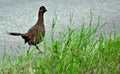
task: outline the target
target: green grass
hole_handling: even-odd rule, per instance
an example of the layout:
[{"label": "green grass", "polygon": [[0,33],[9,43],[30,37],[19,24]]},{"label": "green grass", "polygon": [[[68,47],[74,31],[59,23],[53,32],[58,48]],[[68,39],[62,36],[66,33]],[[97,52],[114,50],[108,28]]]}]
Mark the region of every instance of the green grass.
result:
[{"label": "green grass", "polygon": [[[44,54],[35,54],[32,52],[37,52],[36,49],[33,48],[33,49],[29,54],[27,57],[25,53],[21,54],[23,55],[18,56],[17,55],[15,60],[11,60],[11,57],[9,56],[5,53],[3,58],[4,59],[0,61],[0,74],[120,74],[120,35],[115,32],[111,32],[109,38],[105,38],[103,34],[101,33],[97,33],[97,30],[106,24],[102,24],[104,25],[100,26],[100,15],[98,18],[98,22],[96,25],[96,27],[92,27],[92,12],[89,26],[87,27],[85,27],[85,23],[81,24],[79,28],[76,28],[74,29],[70,27],[72,25],[73,19],[73,15],[70,15],[70,23],[68,28],[59,33],[59,38],[56,40],[54,37],[54,30],[56,23],[56,21],[57,17],[53,18],[52,24],[51,39],[50,41],[47,41],[45,37],[43,42],[44,46],[44,50],[45,50]],[[113,33],[113,37],[112,35]]]}]

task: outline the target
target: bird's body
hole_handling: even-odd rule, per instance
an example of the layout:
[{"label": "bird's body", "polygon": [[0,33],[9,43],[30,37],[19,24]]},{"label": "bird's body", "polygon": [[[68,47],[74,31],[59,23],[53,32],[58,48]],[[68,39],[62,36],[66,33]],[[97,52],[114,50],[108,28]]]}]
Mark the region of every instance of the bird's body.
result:
[{"label": "bird's body", "polygon": [[32,45],[36,46],[37,49],[39,49],[37,45],[37,44],[41,42],[45,34],[44,20],[44,18],[43,18],[45,11],[46,13],[46,8],[43,6],[41,6],[38,13],[38,19],[35,25],[29,29],[27,33],[22,33],[24,34],[20,33],[14,33],[10,32],[9,35],[20,36],[24,39],[25,43],[27,43],[31,46]]}]

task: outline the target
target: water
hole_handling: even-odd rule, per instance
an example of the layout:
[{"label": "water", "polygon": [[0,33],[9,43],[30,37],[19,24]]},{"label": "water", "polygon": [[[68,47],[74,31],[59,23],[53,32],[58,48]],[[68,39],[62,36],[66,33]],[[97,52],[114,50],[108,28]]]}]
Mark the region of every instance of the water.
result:
[{"label": "water", "polygon": [[39,0],[41,1],[35,0],[0,0],[0,51],[0,58],[2,58],[4,50],[6,49],[8,55],[14,55],[16,51],[15,50],[15,49],[19,49],[20,52],[23,52],[27,50],[28,46],[27,44],[24,44],[24,39],[23,41],[21,37],[16,37],[7,35],[6,32],[19,32],[23,33],[25,32],[36,23],[38,10],[40,6],[44,5],[47,9],[48,10],[44,17],[45,19],[45,24],[47,35],[51,28],[52,17],[53,18],[55,12],[57,12],[57,23],[55,29],[56,38],[57,38],[58,32],[62,31],[62,26],[67,27],[67,26],[69,23],[69,18],[71,13],[72,13],[74,17],[73,20],[73,26],[74,28],[79,26],[79,25],[84,22],[88,27],[90,16],[90,10],[94,11],[93,12],[93,24],[94,26],[97,22],[98,15],[102,16],[101,17],[101,24],[107,23],[107,25],[105,25],[103,29],[100,30],[100,31],[105,33],[106,34],[111,30],[113,30],[113,21],[116,25],[116,30],[119,30],[120,28],[119,22],[120,20],[119,15],[120,17],[120,1],[118,0],[68,0],[70,1],[64,0]]}]

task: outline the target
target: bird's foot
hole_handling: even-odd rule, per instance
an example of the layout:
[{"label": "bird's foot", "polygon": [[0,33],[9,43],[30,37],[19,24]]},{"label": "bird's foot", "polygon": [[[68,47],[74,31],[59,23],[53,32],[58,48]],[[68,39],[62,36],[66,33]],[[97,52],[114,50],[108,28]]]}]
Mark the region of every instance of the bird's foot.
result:
[{"label": "bird's foot", "polygon": [[28,56],[30,51],[28,49],[27,54]]},{"label": "bird's foot", "polygon": [[29,51],[29,49],[27,52],[28,55]]}]

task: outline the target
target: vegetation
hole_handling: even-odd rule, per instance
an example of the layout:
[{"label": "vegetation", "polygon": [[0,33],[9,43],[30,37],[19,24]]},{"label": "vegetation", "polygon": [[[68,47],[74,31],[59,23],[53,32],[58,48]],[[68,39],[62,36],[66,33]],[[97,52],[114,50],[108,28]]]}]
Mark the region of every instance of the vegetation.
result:
[{"label": "vegetation", "polygon": [[[56,19],[58,18],[54,17],[52,23],[51,40],[49,41],[47,41],[45,37],[43,43],[44,44],[44,48],[45,52],[42,54],[34,54],[35,51],[36,53],[36,49],[33,48],[31,52],[26,56],[26,53],[25,53],[20,56],[16,56],[16,58],[15,60],[11,60],[11,57],[6,54],[4,54],[4,59],[0,61],[0,74],[120,74],[120,35],[115,32],[110,32],[109,37],[110,38],[105,38],[103,34],[104,33],[99,33],[96,31],[104,25],[104,23],[101,27],[100,22],[100,15],[98,18],[98,22],[96,26],[97,27],[92,27],[92,15],[91,13],[90,25],[87,27],[85,27],[85,23],[81,24],[79,28],[74,29],[70,27],[62,32],[59,33],[59,38],[56,40],[54,37],[54,28],[56,24]],[[72,25],[73,17],[74,16],[70,15],[70,22],[69,26],[71,26]]]}]

